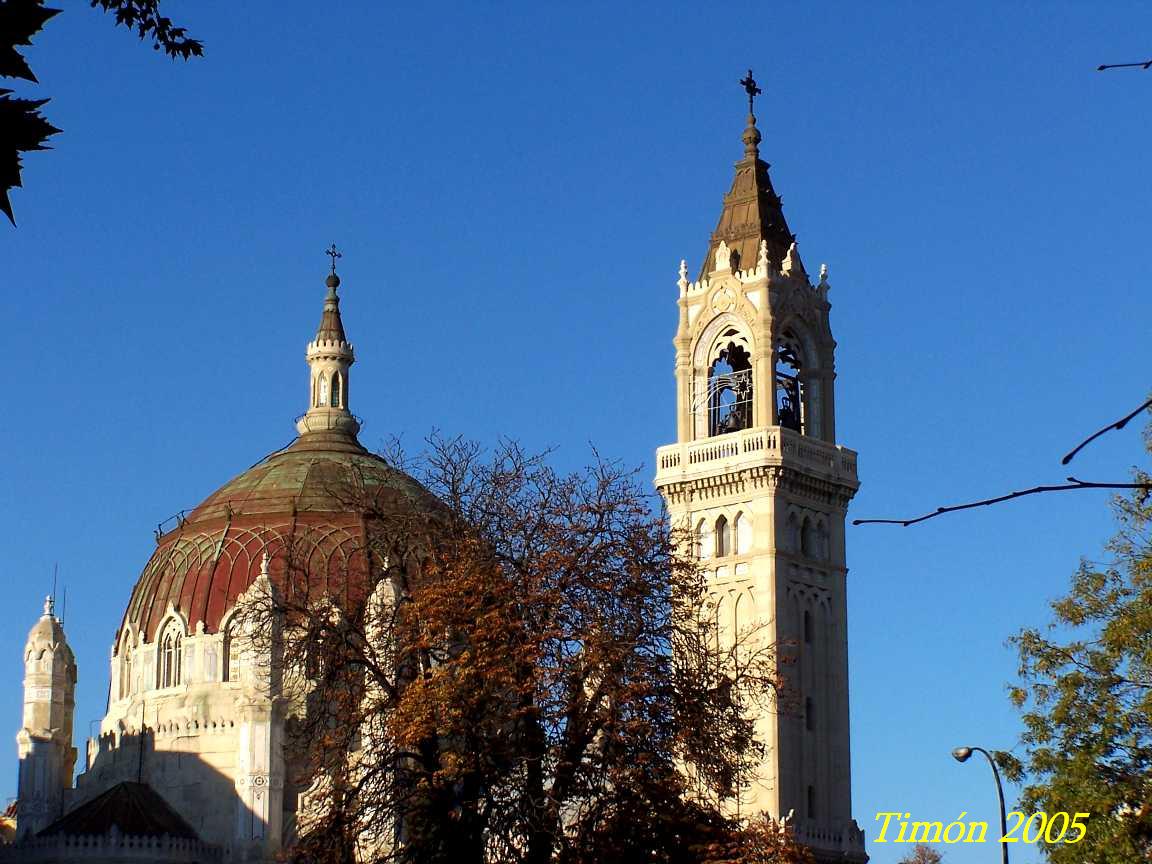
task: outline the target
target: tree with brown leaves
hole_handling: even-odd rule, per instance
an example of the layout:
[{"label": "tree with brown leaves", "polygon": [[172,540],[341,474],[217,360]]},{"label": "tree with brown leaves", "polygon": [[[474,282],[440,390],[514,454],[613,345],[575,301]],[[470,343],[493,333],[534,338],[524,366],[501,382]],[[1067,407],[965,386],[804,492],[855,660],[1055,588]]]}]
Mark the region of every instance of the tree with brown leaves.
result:
[{"label": "tree with brown leaves", "polygon": [[898,864],[941,864],[943,858],[943,854],[932,847],[925,844],[916,844],[913,848]]},{"label": "tree with brown leaves", "polygon": [[291,554],[285,573],[249,630],[271,638],[289,714],[289,786],[306,791],[291,857],[298,862],[439,862],[745,864],[809,860],[787,831],[766,820],[743,826],[727,817],[727,806],[763,756],[749,709],[782,701],[776,649],[750,631],[730,646],[720,641],[705,582],[631,473],[603,460],[576,474],[562,475],[510,443],[488,458],[476,445],[435,439],[412,470],[442,505],[412,506],[369,484],[343,490],[350,512],[361,513],[369,537],[364,566],[321,586]]}]

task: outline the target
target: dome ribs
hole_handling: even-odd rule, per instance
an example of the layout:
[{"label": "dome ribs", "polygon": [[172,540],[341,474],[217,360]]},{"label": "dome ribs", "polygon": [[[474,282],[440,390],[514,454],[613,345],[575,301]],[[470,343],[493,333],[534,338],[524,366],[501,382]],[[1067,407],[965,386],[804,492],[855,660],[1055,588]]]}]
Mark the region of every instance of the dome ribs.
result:
[{"label": "dome ribs", "polygon": [[354,449],[339,441],[329,446],[313,436],[306,446],[294,445],[273,454],[209,495],[176,529],[163,536],[135,586],[121,627],[134,626],[151,643],[171,603],[194,629],[202,621],[207,632],[215,632],[258,575],[265,547],[272,557],[273,583],[291,590],[304,590],[314,597],[329,591],[353,603],[360,602],[369,561],[361,494],[383,495],[398,512],[441,508],[440,503],[416,481],[359,447]]},{"label": "dome ribs", "polygon": [[180,608],[186,610],[189,626],[194,629],[197,621],[204,621],[207,627],[205,611],[209,594],[211,590],[216,571],[228,541],[228,533],[233,521],[233,513],[230,507],[215,548],[211,563],[208,567],[200,566],[196,568],[196,573],[186,575],[179,596]]}]

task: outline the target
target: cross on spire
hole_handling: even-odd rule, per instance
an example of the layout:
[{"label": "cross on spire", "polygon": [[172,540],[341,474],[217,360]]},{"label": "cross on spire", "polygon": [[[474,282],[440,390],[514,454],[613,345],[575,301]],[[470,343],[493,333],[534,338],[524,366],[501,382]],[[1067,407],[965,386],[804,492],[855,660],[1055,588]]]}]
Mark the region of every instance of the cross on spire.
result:
[{"label": "cross on spire", "polygon": [[739,82],[744,88],[748,96],[750,114],[754,113],[753,109],[755,96],[762,94],[762,90],[758,87],[756,82],[753,77],[753,70],[749,69],[746,77]]},{"label": "cross on spire", "polygon": [[340,253],[334,243],[332,243],[329,249],[325,250],[325,254],[329,255],[331,259],[331,271],[334,275],[336,271],[336,260],[342,257],[342,253]]}]

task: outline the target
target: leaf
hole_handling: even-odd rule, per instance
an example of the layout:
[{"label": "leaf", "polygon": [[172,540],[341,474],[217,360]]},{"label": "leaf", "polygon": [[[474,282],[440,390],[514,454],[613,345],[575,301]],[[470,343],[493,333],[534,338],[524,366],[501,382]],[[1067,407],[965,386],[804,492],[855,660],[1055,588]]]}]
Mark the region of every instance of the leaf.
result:
[{"label": "leaf", "polygon": [[14,225],[15,221],[8,193],[11,188],[22,188],[21,175],[22,162],[20,156],[22,152],[50,149],[46,143],[47,138],[62,131],[49,123],[38,111],[49,99],[31,100],[12,98],[10,90],[0,88],[0,208]]},{"label": "leaf", "polygon": [[61,10],[45,8],[41,0],[7,0],[0,4],[0,77],[25,79],[35,83],[37,80],[23,56],[16,50],[16,46],[30,45],[32,36],[40,30],[45,22]]}]

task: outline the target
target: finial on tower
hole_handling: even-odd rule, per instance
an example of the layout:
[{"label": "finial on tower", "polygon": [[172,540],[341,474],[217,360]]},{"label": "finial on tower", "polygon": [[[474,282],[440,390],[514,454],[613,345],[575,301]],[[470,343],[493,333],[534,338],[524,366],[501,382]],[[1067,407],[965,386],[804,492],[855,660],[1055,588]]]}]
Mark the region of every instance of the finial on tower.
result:
[{"label": "finial on tower", "polygon": [[43,617],[53,617],[54,613],[54,597],[51,595],[46,596],[43,611]]},{"label": "finial on tower", "polygon": [[336,273],[336,260],[342,257],[342,253],[340,253],[334,243],[324,252],[331,258],[331,272],[326,281],[328,287],[334,289],[339,286],[340,282],[339,276]]},{"label": "finial on tower", "polygon": [[759,159],[758,146],[762,138],[760,133],[756,126],[756,118],[754,114],[754,100],[757,95],[761,95],[762,91],[753,77],[753,73],[750,68],[746,77],[740,81],[748,96],[749,111],[746,128],[743,134],[742,139],[745,145],[745,157],[751,159]]},{"label": "finial on tower", "polygon": [[757,83],[753,77],[753,70],[750,68],[746,77],[739,82],[744,88],[748,95],[749,105],[749,115],[754,114],[754,97],[762,94],[762,90],[757,86]]}]

